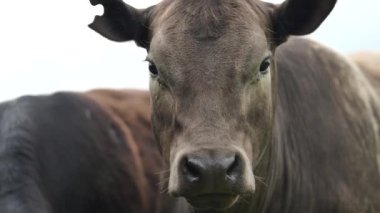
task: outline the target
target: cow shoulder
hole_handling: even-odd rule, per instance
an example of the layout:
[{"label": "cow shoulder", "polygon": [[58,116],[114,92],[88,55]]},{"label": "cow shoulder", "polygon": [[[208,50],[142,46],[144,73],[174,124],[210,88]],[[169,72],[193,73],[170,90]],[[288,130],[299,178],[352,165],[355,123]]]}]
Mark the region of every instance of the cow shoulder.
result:
[{"label": "cow shoulder", "polygon": [[[276,111],[276,124],[274,136],[276,141],[274,150],[279,150],[280,155],[275,156],[277,168],[288,176],[291,182],[287,184],[288,193],[299,194],[287,203],[303,203],[307,207],[313,205],[307,201],[315,199],[320,200],[319,205],[327,211],[336,208],[354,210],[360,212],[372,208],[367,203],[377,204],[376,197],[380,187],[379,168],[372,162],[376,162],[376,142],[380,136],[373,106],[374,96],[369,92],[371,89],[368,82],[361,71],[354,66],[348,59],[321,45],[306,39],[292,38],[277,50],[276,55],[278,71],[278,103]],[[303,159],[295,162],[291,159]],[[367,174],[362,176],[358,174]]]}]

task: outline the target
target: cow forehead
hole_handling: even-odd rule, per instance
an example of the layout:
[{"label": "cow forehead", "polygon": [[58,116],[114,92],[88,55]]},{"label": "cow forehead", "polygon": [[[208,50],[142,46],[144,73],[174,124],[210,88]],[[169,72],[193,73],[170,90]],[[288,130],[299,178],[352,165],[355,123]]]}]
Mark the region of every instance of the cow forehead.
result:
[{"label": "cow forehead", "polygon": [[197,57],[188,57],[198,55],[203,58],[206,56],[214,56],[219,57],[222,61],[227,59],[220,56],[241,58],[241,53],[248,54],[248,50],[252,53],[257,51],[259,55],[267,46],[266,32],[268,19],[264,12],[266,8],[262,4],[260,10],[254,1],[221,0],[209,1],[199,1],[201,0],[189,1],[179,0],[177,1],[165,1],[156,9],[153,22],[151,27],[153,30],[153,39],[151,45],[151,50],[154,55],[162,55],[166,56],[175,55],[176,58],[187,57],[186,61]]},{"label": "cow forehead", "polygon": [[270,7],[266,4],[260,1],[244,0],[214,0],[210,1],[200,0],[165,0],[154,7],[152,25],[155,26],[159,25],[165,22],[170,23],[167,27],[179,26],[187,30],[198,37],[211,37],[216,38],[230,25],[241,25],[246,24],[250,25],[254,23],[264,26],[268,26],[268,18],[271,12]]},{"label": "cow forehead", "polygon": [[249,66],[253,66],[260,62],[265,57],[270,45],[262,29],[258,27],[251,27],[251,30],[231,30],[215,40],[200,40],[184,32],[174,33],[163,30],[158,30],[153,37],[149,54],[149,58],[153,60],[160,68],[163,68],[162,72],[197,72],[197,70],[204,72],[224,72],[228,70],[231,72],[244,70],[250,68]]}]

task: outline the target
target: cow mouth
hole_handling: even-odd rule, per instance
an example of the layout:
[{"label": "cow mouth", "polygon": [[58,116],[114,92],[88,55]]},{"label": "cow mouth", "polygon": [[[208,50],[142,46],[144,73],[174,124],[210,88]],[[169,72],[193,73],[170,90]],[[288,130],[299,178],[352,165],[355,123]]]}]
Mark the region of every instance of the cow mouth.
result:
[{"label": "cow mouth", "polygon": [[197,196],[187,197],[186,199],[191,205],[197,209],[204,210],[224,210],[229,208],[233,206],[237,201],[239,197],[239,195],[231,194],[202,194]]}]

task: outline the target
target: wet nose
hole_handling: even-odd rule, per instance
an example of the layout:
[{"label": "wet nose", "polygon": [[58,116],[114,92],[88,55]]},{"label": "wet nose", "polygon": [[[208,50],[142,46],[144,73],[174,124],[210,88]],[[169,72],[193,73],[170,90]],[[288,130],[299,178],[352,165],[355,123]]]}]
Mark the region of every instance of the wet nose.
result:
[{"label": "wet nose", "polygon": [[200,191],[215,191],[216,188],[220,190],[227,190],[231,188],[235,185],[241,180],[242,174],[242,161],[238,154],[233,152],[202,152],[200,153],[195,153],[184,156],[182,163],[182,171],[183,181],[191,187],[200,187],[203,189]]}]

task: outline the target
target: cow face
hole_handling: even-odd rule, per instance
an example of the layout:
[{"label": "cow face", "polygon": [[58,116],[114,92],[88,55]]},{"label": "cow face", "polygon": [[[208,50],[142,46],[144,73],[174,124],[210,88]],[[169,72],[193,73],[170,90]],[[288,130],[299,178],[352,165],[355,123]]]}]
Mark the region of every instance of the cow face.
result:
[{"label": "cow face", "polygon": [[289,0],[278,6],[255,0],[217,0],[213,1],[197,0],[168,0],[145,10],[137,10],[117,0],[93,0],[93,4],[102,3],[105,8],[105,14],[97,19],[89,26],[111,40],[120,41],[134,40],[138,45],[148,49],[147,59],[151,76],[150,87],[152,102],[152,123],[155,136],[161,147],[162,153],[170,170],[167,179],[168,192],[172,195],[185,197],[194,207],[202,209],[225,209],[234,205],[241,196],[254,193],[255,189],[254,169],[260,162],[260,157],[271,138],[276,89],[276,72],[274,60],[274,52],[276,47],[287,39],[288,35],[302,35],[314,31],[329,13],[335,4],[335,0],[317,0],[311,1]]}]

